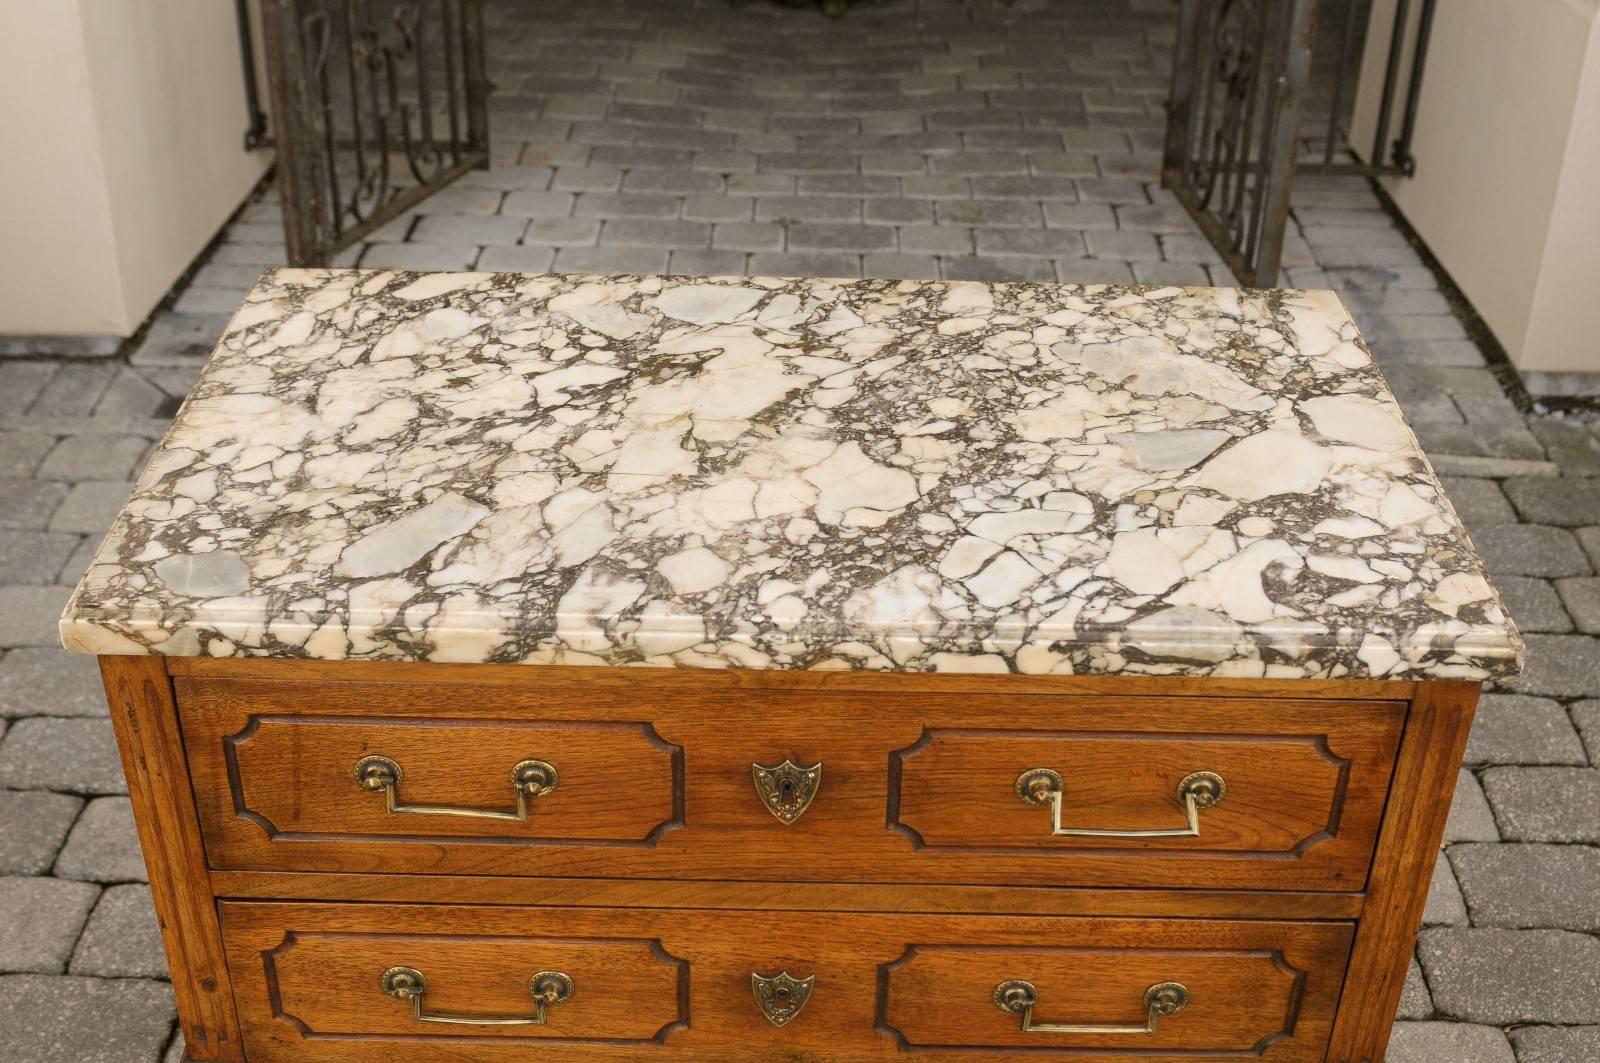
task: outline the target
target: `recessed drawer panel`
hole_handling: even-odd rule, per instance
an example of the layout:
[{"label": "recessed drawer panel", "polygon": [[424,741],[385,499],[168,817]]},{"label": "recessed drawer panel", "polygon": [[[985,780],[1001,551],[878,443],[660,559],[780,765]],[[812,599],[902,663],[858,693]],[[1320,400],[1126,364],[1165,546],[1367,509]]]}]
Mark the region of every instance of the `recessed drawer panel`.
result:
[{"label": "recessed drawer panel", "polygon": [[963,694],[753,690],[545,685],[322,683],[178,679],[179,706],[209,862],[216,869],[770,881],[1355,890],[1364,885],[1405,712],[1404,703],[1276,698],[1063,696],[1032,693]]},{"label": "recessed drawer panel", "polygon": [[838,913],[252,903],[223,903],[224,934],[251,1063],[526,1059],[543,1049],[565,1060],[820,1060],[855,1063],[926,1052],[954,1061],[1080,1058],[1094,1052],[1141,1060],[1210,1059],[1321,1060],[1351,938],[1351,923],[1338,922],[1100,919]]},{"label": "recessed drawer panel", "polygon": [[1323,735],[1128,734],[1124,733],[932,729],[918,746],[895,754],[900,779],[897,823],[929,848],[1071,854],[1084,850],[1220,852],[1285,857],[1339,833],[1355,763],[1330,751]]}]

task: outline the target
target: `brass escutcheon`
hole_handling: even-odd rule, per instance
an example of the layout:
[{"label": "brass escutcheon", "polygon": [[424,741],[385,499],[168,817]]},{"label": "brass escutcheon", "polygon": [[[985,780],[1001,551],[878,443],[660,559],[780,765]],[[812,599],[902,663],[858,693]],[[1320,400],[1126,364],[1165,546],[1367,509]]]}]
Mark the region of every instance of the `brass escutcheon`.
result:
[{"label": "brass escutcheon", "polygon": [[752,780],[759,797],[770,812],[784,825],[792,825],[808,810],[822,782],[823,763],[819,762],[809,767],[800,767],[788,759],[779,765],[770,767],[757,763],[751,765]]},{"label": "brass escutcheon", "polygon": [[752,971],[751,980],[753,993],[764,1016],[776,1027],[783,1027],[797,1017],[809,1001],[815,982],[815,975],[800,979],[793,978],[786,970],[774,976],[763,976]]}]

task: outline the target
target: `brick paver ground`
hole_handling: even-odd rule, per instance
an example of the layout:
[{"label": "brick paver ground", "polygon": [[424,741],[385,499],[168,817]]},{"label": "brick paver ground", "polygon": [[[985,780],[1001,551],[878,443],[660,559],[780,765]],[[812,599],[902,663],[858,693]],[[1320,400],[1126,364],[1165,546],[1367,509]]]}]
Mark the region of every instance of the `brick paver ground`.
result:
[{"label": "brick paver ground", "polygon": [[[1208,284],[1231,280],[1155,178],[1174,25],[1172,0],[898,0],[833,23],[807,13],[713,0],[491,0],[495,161],[342,256],[345,263],[430,269],[675,271]],[[1428,272],[1360,180],[1305,180],[1297,184],[1285,284],[1338,289],[1354,312],[1531,642],[1527,674],[1483,701],[1390,1055],[1391,1061],[1574,1061],[1600,1058],[1600,433],[1578,419],[1524,416],[1508,401]],[[278,209],[270,193],[251,205],[126,362],[0,361],[0,754],[0,1063],[150,1063],[179,1054],[142,866],[93,664],[55,651],[52,620],[225,321],[260,268],[282,263]]]}]

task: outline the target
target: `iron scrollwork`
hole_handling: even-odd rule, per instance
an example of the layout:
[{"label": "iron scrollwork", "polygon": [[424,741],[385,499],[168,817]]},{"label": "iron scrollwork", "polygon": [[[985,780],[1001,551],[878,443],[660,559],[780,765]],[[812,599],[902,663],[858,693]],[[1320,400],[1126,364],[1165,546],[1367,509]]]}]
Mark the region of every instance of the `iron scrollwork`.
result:
[{"label": "iron scrollwork", "polygon": [[470,170],[488,165],[487,81],[480,0],[262,0],[289,261],[296,266],[327,264],[332,256]]}]

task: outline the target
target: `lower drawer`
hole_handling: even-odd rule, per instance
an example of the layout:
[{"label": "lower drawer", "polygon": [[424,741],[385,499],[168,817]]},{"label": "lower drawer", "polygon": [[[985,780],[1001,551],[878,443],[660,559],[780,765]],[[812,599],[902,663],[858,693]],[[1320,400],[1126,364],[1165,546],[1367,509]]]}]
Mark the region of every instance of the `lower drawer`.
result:
[{"label": "lower drawer", "polygon": [[558,1046],[561,1060],[866,1061],[919,1052],[950,1061],[1072,1059],[1313,1061],[1323,1059],[1350,943],[1351,923],[1207,920],[224,902],[222,923],[249,1063],[360,1061],[511,1061]]}]

